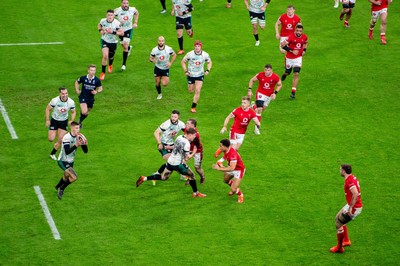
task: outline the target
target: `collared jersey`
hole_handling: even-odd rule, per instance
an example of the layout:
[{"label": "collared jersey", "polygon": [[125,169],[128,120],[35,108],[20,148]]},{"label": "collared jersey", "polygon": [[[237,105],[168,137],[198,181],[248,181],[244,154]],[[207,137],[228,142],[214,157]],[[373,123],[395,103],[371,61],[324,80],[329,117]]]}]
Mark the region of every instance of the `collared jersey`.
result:
[{"label": "collared jersey", "polygon": [[278,75],[274,73],[267,77],[264,72],[260,72],[256,76],[259,82],[258,88],[257,91],[258,92],[262,94],[267,96],[271,96],[274,92],[275,87],[277,83],[278,83],[280,79]]},{"label": "collared jersey", "polygon": [[178,120],[177,123],[173,124],[169,118],[168,120],[161,124],[160,127],[159,127],[162,132],[161,138],[161,142],[167,145],[172,145],[174,142],[174,138],[179,132],[185,128],[185,123],[181,122],[183,121]]},{"label": "collared jersey", "polygon": [[82,85],[81,93],[81,97],[87,98],[94,99],[94,95],[90,92],[95,89],[102,86],[100,79],[95,76],[91,79],[90,80],[89,75],[85,75],[87,76],[82,76],[77,79],[77,83]]},{"label": "collared jersey", "polygon": [[[101,25],[103,30],[110,28],[114,31],[117,31],[120,27],[120,22],[114,18],[112,22],[108,22],[107,19],[108,18],[104,18],[102,19],[101,19],[99,24]],[[118,37],[116,34],[110,33],[106,33],[102,35],[101,39],[108,43],[118,43]]]},{"label": "collared jersey", "polygon": [[60,96],[57,96],[51,100],[49,104],[53,109],[53,111],[51,117],[56,120],[59,121],[63,121],[68,120],[68,117],[69,111],[75,109],[75,103],[72,99],[68,97],[67,101],[62,101]]},{"label": "collared jersey", "polygon": [[170,60],[170,56],[174,55],[175,54],[174,50],[170,47],[166,45],[164,45],[164,49],[160,50],[158,46],[152,49],[151,53],[151,57],[156,58],[156,61],[155,66],[159,68],[164,70],[168,69],[167,66],[167,65]]},{"label": "collared jersey", "polygon": [[184,60],[189,63],[188,64],[188,68],[187,69],[190,74],[190,77],[199,77],[204,76],[204,64],[207,62],[211,61],[211,59],[208,53],[202,50],[200,54],[196,54],[194,50],[193,50],[191,51],[185,55]]},{"label": "collared jersey", "polygon": [[115,18],[119,21],[122,28],[125,31],[132,29],[132,22],[134,17],[138,12],[136,8],[134,7],[129,7],[128,10],[125,10],[121,7],[119,7],[114,10]]},{"label": "collared jersey", "polygon": [[292,33],[294,33],[295,28],[297,24],[301,22],[300,17],[299,17],[295,14],[291,17],[288,16],[286,12],[285,14],[281,15],[279,19],[280,23],[281,21],[281,25],[280,36],[282,37],[286,37],[290,35]]},{"label": "collared jersey", "polygon": [[245,134],[248,126],[251,120],[256,117],[256,114],[253,109],[250,108],[246,111],[243,110],[242,107],[238,107],[231,112],[234,116],[234,122],[231,128],[231,130],[239,134]]},{"label": "collared jersey", "polygon": [[298,50],[300,52],[296,55],[295,55],[291,52],[287,52],[286,54],[286,58],[291,59],[293,59],[301,57],[303,53],[304,47],[305,44],[308,43],[308,37],[304,33],[299,37],[297,37],[297,35],[293,33],[291,34],[290,34],[287,40],[289,48],[294,51],[294,50]]}]

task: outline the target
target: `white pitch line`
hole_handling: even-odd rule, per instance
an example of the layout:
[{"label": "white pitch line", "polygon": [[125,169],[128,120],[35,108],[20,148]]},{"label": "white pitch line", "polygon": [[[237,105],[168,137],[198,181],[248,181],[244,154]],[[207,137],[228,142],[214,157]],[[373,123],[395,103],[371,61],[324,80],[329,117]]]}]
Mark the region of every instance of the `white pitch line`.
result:
[{"label": "white pitch line", "polygon": [[1,112],[5,122],[11,135],[12,139],[18,139],[18,137],[15,131],[9,118],[6,110],[0,98],[0,110]]},{"label": "white pitch line", "polygon": [[45,42],[41,43],[13,43],[5,44],[7,43],[1,44],[0,45],[1,46],[25,46],[42,45],[57,45],[64,44],[64,42]]},{"label": "white pitch line", "polygon": [[61,237],[58,231],[53,219],[51,215],[48,207],[44,198],[43,194],[42,194],[39,186],[34,186],[34,189],[36,193],[39,200],[40,204],[42,208],[47,221],[53,234],[54,239],[57,240],[61,240]]}]

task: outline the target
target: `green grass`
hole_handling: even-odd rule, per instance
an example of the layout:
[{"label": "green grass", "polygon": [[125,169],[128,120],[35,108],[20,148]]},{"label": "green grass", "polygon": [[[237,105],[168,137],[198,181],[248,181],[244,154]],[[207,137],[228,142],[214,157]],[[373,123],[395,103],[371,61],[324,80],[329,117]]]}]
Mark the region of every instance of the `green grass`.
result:
[{"label": "green grass", "polygon": [[[246,197],[243,205],[236,204],[236,197],[227,197],[228,187],[222,183],[222,174],[212,170],[213,154],[221,137],[219,131],[227,114],[240,104],[240,97],[246,94],[249,79],[269,62],[280,76],[283,71],[283,59],[274,36],[274,22],[285,10],[290,1],[272,1],[267,10],[267,27],[260,35],[261,47],[255,47],[247,12],[242,1],[233,1],[232,9],[225,9],[223,0],[194,1],[193,21],[196,39],[200,39],[213,61],[213,70],[205,79],[197,115],[189,113],[192,96],[188,94],[184,75],[178,59],[172,67],[170,85],[163,90],[163,99],[157,102],[153,78],[153,65],[148,62],[149,53],[156,44],[158,35],[165,35],[167,44],[178,50],[173,16],[158,14],[161,9],[158,1],[143,0],[132,3],[140,12],[139,28],[135,31],[133,41],[134,48],[125,73],[118,72],[122,58],[121,46],[116,52],[115,73],[106,75],[103,93],[96,96],[96,105],[85,122],[83,132],[89,140],[89,154],[77,153],[76,170],[80,178],[67,189],[62,202],[57,199],[54,187],[63,173],[48,157],[52,144],[48,143],[44,117],[45,107],[61,85],[68,86],[71,97],[78,103],[73,87],[76,78],[86,73],[87,65],[94,63],[100,67],[101,57],[96,26],[107,10],[118,6],[120,1],[32,1],[25,3],[17,12],[13,1],[6,0],[2,5],[4,10],[13,10],[0,18],[0,43],[62,41],[65,45],[43,46],[0,46],[0,96],[19,138],[12,140],[4,122],[0,118],[0,265],[279,265],[397,265],[399,257],[399,174],[400,170],[399,133],[400,94],[398,82],[400,33],[399,2],[393,3],[389,9],[387,33],[388,46],[381,46],[378,38],[370,42],[367,37],[371,5],[366,1],[358,1],[348,30],[343,28],[332,1],[292,1],[303,22],[310,44],[304,59],[296,101],[289,100],[291,76],[285,81],[282,91],[263,115],[262,136],[255,136],[250,128],[240,152],[247,168],[241,187]],[[180,109],[182,121],[192,117],[197,118],[205,150],[204,165],[207,181],[199,190],[209,196],[204,199],[191,199],[191,188],[183,186],[175,173],[168,182],[158,182],[154,188],[149,181],[137,189],[133,186],[137,176],[154,172],[162,162],[153,137],[153,130],[168,118],[172,109]],[[348,226],[353,245],[342,255],[330,254],[327,250],[336,243],[334,216],[345,203],[338,161],[351,163],[361,184],[364,212]],[[40,186],[62,238],[59,242],[53,238],[32,186]],[[190,51],[194,40],[184,36],[185,51]]]}]

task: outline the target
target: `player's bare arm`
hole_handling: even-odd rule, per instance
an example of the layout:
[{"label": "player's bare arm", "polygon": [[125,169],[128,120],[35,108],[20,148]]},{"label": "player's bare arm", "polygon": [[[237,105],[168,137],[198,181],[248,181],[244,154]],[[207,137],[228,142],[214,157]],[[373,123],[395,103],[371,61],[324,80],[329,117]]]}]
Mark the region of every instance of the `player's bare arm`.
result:
[{"label": "player's bare arm", "polygon": [[253,94],[252,93],[252,88],[254,84],[254,81],[255,83],[258,79],[257,80],[257,75],[254,76],[254,77],[250,79],[248,87],[248,96],[251,98]]},{"label": "player's bare arm", "polygon": [[48,104],[45,111],[45,115],[46,121],[45,120],[46,127],[49,127],[50,125],[50,110],[53,108],[49,105]]},{"label": "player's bare arm", "polygon": [[138,26],[139,12],[138,10],[134,16],[134,24],[133,22],[132,27],[136,29]]}]

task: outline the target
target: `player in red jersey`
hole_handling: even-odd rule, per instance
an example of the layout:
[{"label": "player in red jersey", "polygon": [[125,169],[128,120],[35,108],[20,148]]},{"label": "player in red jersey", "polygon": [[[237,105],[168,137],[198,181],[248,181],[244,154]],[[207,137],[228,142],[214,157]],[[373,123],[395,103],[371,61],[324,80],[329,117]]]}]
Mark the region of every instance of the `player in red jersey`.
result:
[{"label": "player in red jersey", "polygon": [[302,57],[305,53],[308,46],[308,39],[307,35],[303,33],[303,27],[300,23],[296,27],[294,34],[289,35],[288,39],[282,42],[281,45],[282,48],[287,51],[285,58],[285,72],[282,76],[281,79],[283,82],[290,73],[293,69],[294,78],[293,76],[292,88],[290,98],[295,99],[295,95],[297,86],[298,85],[299,75],[302,65]]},{"label": "player in red jersey", "polygon": [[[293,5],[289,5],[287,8],[287,12],[279,17],[275,24],[276,38],[276,39],[280,40],[280,43],[287,39],[290,34],[294,33],[295,27],[297,24],[301,24],[301,19],[295,13],[295,9]],[[281,45],[280,47],[279,47],[282,54],[286,53],[286,51],[282,49]],[[280,30],[279,31],[279,26],[281,26]]]},{"label": "player in red jersey", "polygon": [[[205,175],[203,167],[202,169],[203,150],[203,146],[200,139],[200,135],[198,132],[197,127],[197,123],[196,119],[189,119],[186,124],[185,133],[188,128],[194,128],[196,131],[196,136],[194,139],[190,144],[190,158],[194,158],[194,166],[197,173],[199,174],[200,178],[200,182],[201,184],[205,182]],[[188,180],[186,184],[189,184]]]},{"label": "player in red jersey", "polygon": [[[251,99],[252,95],[252,87],[255,82],[259,82],[256,94],[256,109],[255,109],[258,121],[261,123],[261,118],[262,113],[269,104],[271,100],[275,100],[277,94],[282,87],[282,83],[278,75],[273,72],[271,64],[266,64],[263,72],[260,72],[250,79],[248,91],[248,95]],[[256,125],[255,130],[255,134],[258,135],[260,134],[259,128]]]},{"label": "player in red jersey", "polygon": [[381,43],[385,45],[386,45],[387,41],[386,40],[386,31],[387,15],[388,11],[387,11],[389,2],[390,3],[392,3],[392,0],[370,0],[368,1],[372,3],[371,9],[372,17],[370,22],[369,35],[369,39],[373,40],[373,32],[375,25],[379,18],[380,18],[381,22],[380,29],[380,35]]},{"label": "player in red jersey", "polygon": [[344,20],[344,25],[347,29],[348,28],[350,27],[348,23],[352,15],[352,11],[355,6],[355,4],[356,0],[342,0],[343,8],[339,17],[340,20],[343,20],[343,18],[346,14],[345,22]]},{"label": "player in red jersey", "polygon": [[238,194],[238,203],[242,203],[244,200],[244,195],[241,191],[239,187],[240,184],[245,172],[245,166],[238,152],[231,146],[231,142],[227,139],[224,139],[220,141],[219,149],[225,154],[223,158],[229,163],[226,167],[219,163],[212,165],[213,169],[224,172],[224,182],[229,185],[231,189],[228,195],[231,196],[234,194]]},{"label": "player in red jersey", "polygon": [[260,123],[253,109],[250,108],[250,98],[247,96],[242,97],[242,101],[241,106],[233,110],[225,119],[223,127],[220,132],[222,134],[226,132],[228,123],[230,119],[234,118],[234,122],[230,130],[230,141],[234,149],[238,150],[243,142],[247,128],[251,120],[253,120],[258,128],[260,127]]},{"label": "player in red jersey", "polygon": [[344,187],[345,195],[347,204],[339,211],[335,218],[336,222],[336,227],[338,244],[330,249],[331,252],[336,253],[344,253],[344,246],[350,246],[351,242],[348,236],[348,233],[346,225],[349,222],[353,220],[361,213],[362,209],[361,193],[360,190],[359,182],[356,177],[352,173],[352,169],[351,165],[347,164],[342,164],[340,168],[340,172],[341,176],[345,178]]}]

